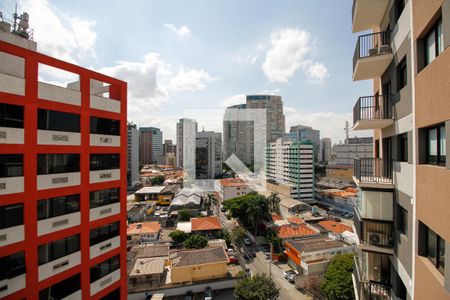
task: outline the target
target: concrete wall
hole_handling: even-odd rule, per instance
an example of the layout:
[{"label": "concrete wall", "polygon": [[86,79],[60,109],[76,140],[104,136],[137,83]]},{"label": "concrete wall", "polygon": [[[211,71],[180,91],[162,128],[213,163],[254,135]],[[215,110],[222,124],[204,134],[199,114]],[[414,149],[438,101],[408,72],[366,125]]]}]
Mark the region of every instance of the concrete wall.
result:
[{"label": "concrete wall", "polygon": [[218,278],[222,278],[226,277],[227,270],[226,263],[212,263],[214,264],[209,264],[193,266],[179,267],[173,267],[171,270],[171,281],[173,284],[187,282],[193,282],[203,280],[213,279]]}]

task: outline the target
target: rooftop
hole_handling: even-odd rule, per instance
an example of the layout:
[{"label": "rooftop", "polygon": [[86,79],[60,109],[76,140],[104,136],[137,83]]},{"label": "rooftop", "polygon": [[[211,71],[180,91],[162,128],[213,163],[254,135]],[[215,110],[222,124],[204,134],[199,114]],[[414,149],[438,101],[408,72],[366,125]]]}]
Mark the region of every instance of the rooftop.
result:
[{"label": "rooftop", "polygon": [[345,231],[348,231],[353,232],[352,227],[346,225],[340,222],[337,222],[330,220],[326,221],[320,221],[318,224],[324,228],[332,232],[337,234],[341,234]]},{"label": "rooftop", "polygon": [[166,186],[165,186],[163,190],[159,193],[164,194],[175,194],[180,190],[181,186],[178,184],[171,184]]},{"label": "rooftop", "polygon": [[166,186],[152,186],[148,187],[144,187],[139,190],[134,193],[136,194],[157,194],[161,193],[162,190],[166,188]]},{"label": "rooftop", "polygon": [[318,233],[313,230],[306,226],[307,225],[301,224],[303,225],[285,225],[274,228],[276,232],[278,237],[283,239],[290,238],[307,236],[312,235]]},{"label": "rooftop", "polygon": [[213,263],[219,263],[221,262],[226,263],[229,261],[228,257],[225,252],[224,248],[222,246],[218,247],[214,247],[201,249],[190,250],[186,250],[175,252],[170,255],[170,259],[172,260],[172,267],[178,267],[198,265]]},{"label": "rooftop", "polygon": [[298,225],[306,223],[304,221],[304,220],[298,217],[289,217],[291,218],[287,218],[287,221],[290,223],[294,224],[298,224]]},{"label": "rooftop", "polygon": [[158,221],[153,221],[153,222],[133,223],[128,225],[127,230],[127,235],[135,235],[153,233],[159,232],[161,228],[161,226]]},{"label": "rooftop", "polygon": [[191,222],[178,222],[177,224],[177,228],[175,229],[180,230],[186,233],[191,233],[192,229],[191,224]]},{"label": "rooftop", "polygon": [[210,217],[194,218],[191,218],[191,230],[194,231],[218,230],[222,229],[222,227],[218,218],[214,216]]},{"label": "rooftop", "polygon": [[129,277],[141,276],[145,275],[158,274],[162,274],[164,271],[164,267],[166,258],[164,257],[152,257],[148,258],[140,258],[136,259],[136,261],[129,274]]},{"label": "rooftop", "polygon": [[247,184],[242,180],[238,178],[229,178],[225,179],[221,179],[220,182],[223,187],[247,187]]},{"label": "rooftop", "polygon": [[137,252],[136,257],[139,258],[160,257],[167,257],[169,254],[169,244],[144,244],[140,245],[137,245],[132,247],[130,251],[133,252]]},{"label": "rooftop", "polygon": [[325,238],[312,238],[314,239],[296,240],[289,240],[288,242],[290,245],[301,253],[308,252],[313,252],[323,250],[338,248],[351,246],[351,245],[343,241],[333,239]]}]

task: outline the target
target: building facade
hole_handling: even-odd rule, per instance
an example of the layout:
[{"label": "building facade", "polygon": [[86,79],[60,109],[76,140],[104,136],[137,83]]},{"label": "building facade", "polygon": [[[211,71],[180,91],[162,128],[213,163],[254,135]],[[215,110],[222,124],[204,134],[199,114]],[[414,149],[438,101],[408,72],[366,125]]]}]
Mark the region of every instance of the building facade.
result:
[{"label": "building facade", "polygon": [[354,284],[359,299],[450,299],[450,223],[448,202],[450,175],[450,164],[446,156],[449,150],[450,103],[448,99],[450,86],[447,75],[450,69],[450,0],[422,1],[417,0],[372,2],[355,0],[353,4],[353,32],[373,31],[358,37],[354,58],[353,80],[373,80],[373,90],[358,99],[354,108],[354,130],[374,129],[374,154],[372,158],[355,159],[355,180],[360,190],[355,212],[355,225],[359,238],[359,255],[355,261]]},{"label": "building facade", "polygon": [[203,131],[201,132],[197,132],[196,138],[195,159],[196,160],[195,167],[195,173],[196,179],[213,179],[222,174],[222,137],[221,133],[210,131]]},{"label": "building facade", "polygon": [[322,138],[321,141],[321,145],[322,161],[324,163],[328,163],[331,161],[332,155],[332,143],[330,138]]},{"label": "building facade", "polygon": [[268,144],[266,148],[266,157],[265,172],[266,180],[271,184],[284,185],[288,187],[290,191],[290,197],[306,202],[314,200],[314,192],[313,188],[314,182],[314,178],[313,145],[309,142],[296,142],[281,138],[274,142]]},{"label": "building facade", "polygon": [[[0,142],[0,238],[0,267],[2,271],[0,298],[15,299],[62,299],[66,297],[74,299],[99,299],[108,295],[116,299],[127,299],[126,243],[127,127],[127,83],[36,52],[36,43],[11,32],[3,22],[0,28]],[[43,66],[48,66],[77,75],[80,79],[66,87],[40,82],[38,78]]]},{"label": "building facade", "polygon": [[[184,167],[184,148],[190,148],[195,147],[195,141],[194,143],[196,133],[198,130],[198,124],[194,119],[183,118],[179,120],[176,126],[176,167]],[[190,132],[187,134],[183,133],[187,130]]]},{"label": "building facade", "polygon": [[132,188],[136,186],[139,182],[139,134],[136,124],[129,123],[127,126],[127,184],[128,188]]},{"label": "building facade", "polygon": [[140,164],[158,164],[162,165],[165,162],[163,153],[164,149],[162,139],[162,132],[159,128],[151,127],[139,127],[140,140]]},{"label": "building facade", "polygon": [[313,146],[314,156],[315,162],[322,162],[323,160],[321,150],[320,131],[311,127],[302,125],[295,126],[291,126],[290,131],[287,136],[294,141],[302,141],[306,142],[307,141],[311,142]]},{"label": "building facade", "polygon": [[335,156],[332,165],[340,167],[353,167],[355,158],[372,158],[374,154],[374,147],[373,138],[369,137],[365,138],[352,138],[346,139],[343,144],[335,144],[333,147],[333,151]]}]

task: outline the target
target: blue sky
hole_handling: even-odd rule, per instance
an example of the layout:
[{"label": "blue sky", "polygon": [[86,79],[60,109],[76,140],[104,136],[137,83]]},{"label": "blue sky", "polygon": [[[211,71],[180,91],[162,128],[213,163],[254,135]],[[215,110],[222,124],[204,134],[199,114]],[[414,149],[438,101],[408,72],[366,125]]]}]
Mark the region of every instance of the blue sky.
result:
[{"label": "blue sky", "polygon": [[[351,82],[352,60],[356,38],[351,32],[351,0],[293,1],[167,1],[52,1],[27,0],[19,2],[19,9],[30,13],[30,26],[34,29],[39,51],[121,78],[129,83],[129,119],[141,126],[154,126],[163,129],[164,138],[174,138],[176,120],[194,110],[201,126],[208,130],[221,130],[223,108],[227,105],[243,102],[245,94],[272,93],[283,96],[287,125],[305,124],[320,129],[322,137],[331,137],[335,143],[344,138],[344,120],[352,121],[352,109],[358,97],[371,94],[371,82]],[[0,3],[0,9],[5,14],[13,11],[15,1],[7,0]],[[45,75],[47,80],[54,80],[49,73]]]}]

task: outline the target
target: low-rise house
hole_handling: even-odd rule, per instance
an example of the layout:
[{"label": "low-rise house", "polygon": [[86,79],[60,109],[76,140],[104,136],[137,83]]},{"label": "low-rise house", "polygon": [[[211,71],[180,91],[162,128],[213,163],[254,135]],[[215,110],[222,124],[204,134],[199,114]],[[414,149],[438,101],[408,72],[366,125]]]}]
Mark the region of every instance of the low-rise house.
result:
[{"label": "low-rise house", "polygon": [[[299,238],[311,237],[320,235],[319,231],[312,228],[305,224],[299,224],[301,225],[293,224],[288,224],[286,225],[276,226],[276,225],[271,227],[271,231],[272,229],[280,240],[281,239],[283,242],[288,239]],[[283,222],[281,221],[275,221],[278,222]]]},{"label": "low-rise house", "polygon": [[127,211],[127,217],[129,222],[139,222],[143,221],[144,217],[145,217],[148,206],[146,205],[141,205],[137,204],[133,206],[130,206]]},{"label": "low-rise house", "polygon": [[158,240],[161,229],[161,225],[155,221],[153,222],[147,222],[128,224],[127,231],[127,240],[131,241],[142,242],[148,242]]},{"label": "low-rise house", "polygon": [[159,257],[166,257],[166,259],[169,255],[170,244],[168,243],[164,243],[166,244],[144,244],[136,245],[131,248],[129,252],[136,253],[135,257],[138,258]]},{"label": "low-rise house", "polygon": [[157,201],[160,194],[162,190],[163,190],[167,187],[165,186],[147,186],[149,187],[144,187],[135,192],[135,199],[138,201],[143,201],[152,200]]},{"label": "low-rise house", "polygon": [[143,258],[137,258],[128,276],[131,284],[134,285],[143,285],[148,288],[153,288],[158,287],[161,283],[165,269],[165,265],[166,257],[145,257]]},{"label": "low-rise house", "polygon": [[343,241],[323,237],[319,238],[314,238],[298,240],[289,240],[285,241],[285,253],[288,259],[288,263],[293,269],[298,270],[300,274],[307,275],[316,274],[321,275],[325,272],[331,258],[338,254],[349,253],[354,252],[354,246],[351,245]]},{"label": "low-rise house", "polygon": [[252,192],[252,190],[242,179],[236,178],[225,178],[227,179],[222,179],[219,181],[220,185],[219,187],[222,197],[223,201],[237,197],[245,195],[251,192]]},{"label": "low-rise house", "polygon": [[210,237],[217,236],[218,234],[222,229],[222,227],[218,218],[219,217],[211,216],[210,217],[192,218],[190,219],[191,225],[191,232],[195,234],[199,234]]},{"label": "low-rise house", "polygon": [[157,203],[160,205],[170,205],[176,194],[180,189],[180,185],[178,184],[170,184],[172,185],[168,185],[159,193]]},{"label": "low-rise house", "polygon": [[169,207],[169,211],[177,211],[183,209],[196,209],[198,210],[202,208],[203,192],[199,191],[201,190],[183,188],[176,194],[171,203]]},{"label": "low-rise house", "polygon": [[353,231],[352,227],[346,225],[341,222],[336,222],[332,220],[327,220],[325,221],[321,221],[317,224],[321,227],[329,231],[330,237],[333,237],[337,239],[343,239],[343,233],[347,231],[348,232],[353,232]]},{"label": "low-rise house", "polygon": [[224,248],[221,246],[219,247],[210,247],[202,249],[184,250],[171,253],[169,257],[171,269],[170,274],[171,284],[180,284],[184,283],[189,284],[195,282],[223,278],[227,278],[227,264],[229,260]]}]

